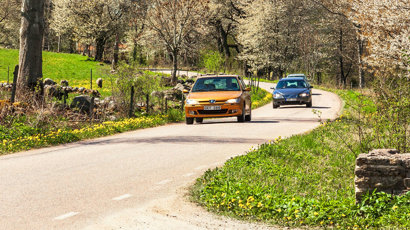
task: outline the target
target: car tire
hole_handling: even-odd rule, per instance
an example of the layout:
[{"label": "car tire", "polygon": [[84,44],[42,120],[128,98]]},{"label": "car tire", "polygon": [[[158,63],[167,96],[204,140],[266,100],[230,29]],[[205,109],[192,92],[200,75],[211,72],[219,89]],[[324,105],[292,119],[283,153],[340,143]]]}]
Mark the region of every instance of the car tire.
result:
[{"label": "car tire", "polygon": [[312,106],[312,101],[311,101],[307,103],[306,102],[306,107],[309,108],[313,107]]},{"label": "car tire", "polygon": [[280,107],[280,105],[273,103],[273,108],[276,109],[276,108]]},{"label": "car tire", "polygon": [[245,121],[249,122],[250,120],[251,122],[251,117],[252,111],[250,111],[249,115],[245,115]]},{"label": "car tire", "polygon": [[243,105],[242,112],[243,113],[239,116],[237,116],[237,121],[240,122],[244,122],[245,120],[245,105]]},{"label": "car tire", "polygon": [[202,123],[203,122],[203,118],[195,118],[196,123]]},{"label": "car tire", "polygon": [[193,124],[194,120],[194,118],[192,118],[186,117],[186,124],[189,125]]}]

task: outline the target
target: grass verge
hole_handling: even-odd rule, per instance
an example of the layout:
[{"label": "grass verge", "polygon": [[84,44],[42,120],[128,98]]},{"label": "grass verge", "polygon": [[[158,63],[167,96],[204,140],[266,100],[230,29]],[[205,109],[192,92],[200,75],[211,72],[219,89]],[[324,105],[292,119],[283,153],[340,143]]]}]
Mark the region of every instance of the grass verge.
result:
[{"label": "grass verge", "polygon": [[265,105],[271,102],[272,100],[272,94],[267,91],[263,89],[259,88],[260,89],[255,92],[254,90],[253,93],[251,95],[252,105],[252,109],[255,109]]},{"label": "grass verge", "polygon": [[98,124],[83,125],[83,127],[77,129],[73,129],[66,127],[62,127],[58,129],[37,129],[29,126],[23,123],[16,122],[10,130],[0,126],[0,154],[8,153],[55,145],[73,142],[81,140],[111,135],[128,131],[159,126],[171,122],[182,120],[181,117],[174,115],[172,111],[167,115],[143,116],[136,118],[132,118],[115,121],[109,121]]},{"label": "grass verge", "polygon": [[[307,134],[293,136],[285,141],[279,138],[250,151],[245,155],[233,158],[226,162],[223,167],[207,171],[196,183],[191,189],[192,196],[195,201],[212,211],[224,215],[232,216],[240,219],[262,221],[268,223],[286,226],[305,226],[314,227],[352,229],[379,228],[405,229],[410,227],[410,193],[401,197],[396,197],[383,193],[368,194],[360,205],[355,203],[354,182],[355,159],[360,152],[360,144],[357,138],[356,118],[351,107],[345,106],[344,114],[333,122],[324,122],[321,126]],[[338,91],[348,106],[361,98],[358,94],[352,91]],[[372,111],[371,103],[364,110]]]}]

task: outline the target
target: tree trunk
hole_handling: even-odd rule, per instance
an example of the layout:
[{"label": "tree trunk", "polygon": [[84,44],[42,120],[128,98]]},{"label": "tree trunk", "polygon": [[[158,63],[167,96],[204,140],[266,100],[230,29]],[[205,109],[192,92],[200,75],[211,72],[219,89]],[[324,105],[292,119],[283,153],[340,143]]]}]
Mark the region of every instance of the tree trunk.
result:
[{"label": "tree trunk", "polygon": [[102,37],[96,39],[96,51],[95,60],[97,61],[101,61],[103,60],[104,48],[106,41],[104,37],[100,38]]},{"label": "tree trunk", "polygon": [[172,73],[172,83],[175,84],[177,80],[178,63],[177,57],[178,55],[178,53],[175,49],[172,53],[173,68]]},{"label": "tree trunk", "polygon": [[41,82],[43,76],[42,69],[42,47],[44,28],[44,0],[24,0],[22,7],[22,14],[20,34],[19,68],[18,77],[18,90],[20,91],[28,88],[33,91],[34,91],[38,83]]},{"label": "tree trunk", "polygon": [[358,50],[358,66],[359,82],[359,86],[360,88],[364,88],[365,86],[364,69],[363,66],[363,61],[362,59],[364,47],[364,43],[363,39],[360,38],[360,34],[357,40],[358,46],[357,44]]},{"label": "tree trunk", "polygon": [[119,35],[117,34],[115,38],[114,54],[113,57],[113,69],[115,69],[118,63],[119,59]]},{"label": "tree trunk", "polygon": [[341,27],[340,29],[339,46],[339,55],[340,73],[340,79],[336,79],[338,80],[337,82],[338,84],[342,84],[343,88],[347,87],[346,86],[346,77],[344,71],[344,67],[343,50],[343,31]]}]

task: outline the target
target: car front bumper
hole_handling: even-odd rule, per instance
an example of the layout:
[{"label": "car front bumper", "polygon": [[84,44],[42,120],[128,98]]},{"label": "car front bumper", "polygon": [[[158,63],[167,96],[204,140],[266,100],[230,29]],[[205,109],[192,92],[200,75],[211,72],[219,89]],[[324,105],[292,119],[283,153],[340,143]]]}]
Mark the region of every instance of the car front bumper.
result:
[{"label": "car front bumper", "polygon": [[[239,105],[241,104],[203,104],[197,105],[199,104],[195,105],[185,105],[185,113],[186,117],[193,118],[206,118],[225,117],[229,117],[238,116],[242,115],[242,106]],[[220,109],[216,110],[205,110],[205,106],[220,106]]]},{"label": "car front bumper", "polygon": [[311,102],[311,97],[299,97],[295,98],[280,98],[278,99],[274,98],[273,100],[274,104],[281,105],[291,105],[306,104],[310,102]]}]

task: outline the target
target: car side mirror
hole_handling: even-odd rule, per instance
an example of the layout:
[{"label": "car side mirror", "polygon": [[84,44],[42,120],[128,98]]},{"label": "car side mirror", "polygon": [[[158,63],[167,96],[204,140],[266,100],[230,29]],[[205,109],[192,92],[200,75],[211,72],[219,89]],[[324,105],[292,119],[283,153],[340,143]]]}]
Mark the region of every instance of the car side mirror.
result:
[{"label": "car side mirror", "polygon": [[184,89],[183,92],[184,94],[188,94],[190,92],[188,90]]},{"label": "car side mirror", "polygon": [[275,90],[275,87],[270,87],[270,89]]},{"label": "car side mirror", "polygon": [[246,87],[245,90],[246,91],[251,91],[251,88],[250,87]]}]

